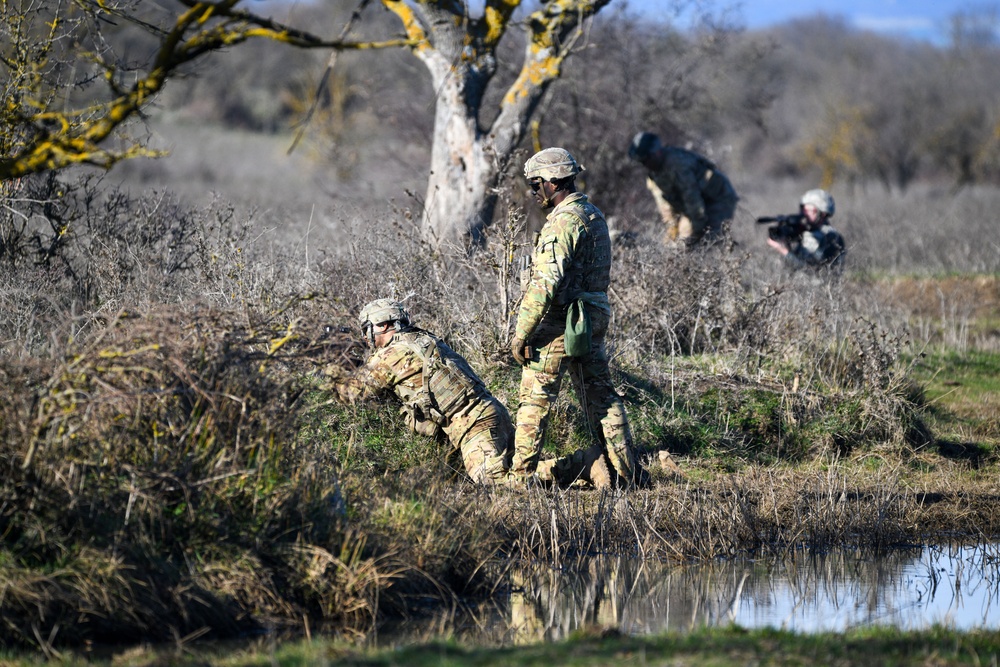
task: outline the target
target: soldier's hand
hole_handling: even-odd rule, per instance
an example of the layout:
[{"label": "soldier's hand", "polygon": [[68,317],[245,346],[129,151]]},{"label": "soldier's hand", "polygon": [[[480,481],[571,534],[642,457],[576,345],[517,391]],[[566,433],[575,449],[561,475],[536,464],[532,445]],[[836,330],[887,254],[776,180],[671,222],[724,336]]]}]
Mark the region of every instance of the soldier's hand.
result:
[{"label": "soldier's hand", "polygon": [[789,254],[789,248],[783,243],[779,241],[774,239],[768,238],[767,241],[768,245],[775,249],[783,256]]},{"label": "soldier's hand", "polygon": [[515,337],[511,343],[511,353],[516,362],[523,367],[527,363],[525,356],[525,340]]}]

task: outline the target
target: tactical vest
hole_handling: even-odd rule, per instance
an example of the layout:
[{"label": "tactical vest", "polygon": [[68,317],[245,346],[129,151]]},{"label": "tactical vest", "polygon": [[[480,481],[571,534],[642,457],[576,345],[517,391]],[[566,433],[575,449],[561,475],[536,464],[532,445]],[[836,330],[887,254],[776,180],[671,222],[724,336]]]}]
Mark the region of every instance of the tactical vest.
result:
[{"label": "tactical vest", "polygon": [[586,235],[578,246],[572,262],[566,272],[559,290],[554,299],[557,305],[565,306],[584,293],[606,293],[609,287],[612,258],[612,248],[606,220],[600,210],[588,201],[584,203],[572,202],[565,208],[559,211],[560,214],[570,213],[581,221],[586,231]]},{"label": "tactical vest", "polygon": [[415,405],[422,411],[423,417],[441,426],[447,425],[451,418],[472,401],[480,398],[488,393],[485,386],[465,360],[438,338],[421,330],[413,330],[394,335],[393,344],[403,345],[422,360],[423,380],[422,387],[413,398]]}]

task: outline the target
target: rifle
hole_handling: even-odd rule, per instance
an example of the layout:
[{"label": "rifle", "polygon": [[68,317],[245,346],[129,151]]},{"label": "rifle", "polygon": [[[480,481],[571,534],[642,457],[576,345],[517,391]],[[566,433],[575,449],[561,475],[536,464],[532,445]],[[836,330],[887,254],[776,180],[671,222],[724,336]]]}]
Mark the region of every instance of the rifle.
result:
[{"label": "rifle", "polygon": [[802,214],[793,214],[789,215],[785,215],[758,217],[756,220],[756,224],[764,224],[775,223],[767,229],[769,238],[781,242],[787,243],[798,239],[806,229],[805,218]]}]

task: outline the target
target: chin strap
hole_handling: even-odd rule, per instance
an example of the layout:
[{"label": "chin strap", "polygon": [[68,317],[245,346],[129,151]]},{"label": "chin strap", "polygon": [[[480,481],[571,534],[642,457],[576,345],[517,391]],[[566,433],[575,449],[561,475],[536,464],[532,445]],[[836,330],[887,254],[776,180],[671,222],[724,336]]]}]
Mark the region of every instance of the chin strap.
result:
[{"label": "chin strap", "polygon": [[[371,349],[375,349],[376,345],[376,335],[374,331],[374,325],[370,322],[365,324],[363,331],[363,336]],[[396,333],[400,333],[406,330],[410,325],[408,321],[396,320],[393,323],[393,329]],[[380,334],[385,332],[380,332]]]}]

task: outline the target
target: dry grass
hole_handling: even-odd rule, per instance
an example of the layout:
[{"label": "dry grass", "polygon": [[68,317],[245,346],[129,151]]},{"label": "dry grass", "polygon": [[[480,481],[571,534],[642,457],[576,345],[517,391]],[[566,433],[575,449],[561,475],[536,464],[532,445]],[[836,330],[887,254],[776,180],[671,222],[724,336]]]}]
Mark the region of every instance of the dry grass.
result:
[{"label": "dry grass", "polygon": [[[518,505],[509,509],[516,555],[525,560],[541,560],[557,564],[601,553],[662,560],[710,559],[753,554],[780,555],[802,547],[819,550],[848,546],[872,553],[925,538],[923,529],[931,533],[944,527],[923,522],[925,497],[908,491],[900,471],[882,470],[877,474],[856,470],[856,465],[839,463],[815,469],[792,470],[753,466],[736,473],[699,481],[688,480],[661,483],[652,491],[624,495],[589,493],[550,494],[523,494],[511,499]],[[983,514],[951,527],[959,531],[976,533],[996,529],[993,520]],[[512,520],[524,516],[533,517],[530,522]]]},{"label": "dry grass", "polygon": [[[2,212],[4,284],[0,290],[0,535],[0,645],[43,649],[105,639],[182,641],[196,634],[231,635],[261,626],[364,631],[385,618],[492,592],[506,563],[537,561],[566,564],[599,552],[671,560],[850,546],[877,551],[947,532],[996,537],[994,455],[987,451],[973,464],[941,455],[924,423],[924,397],[903,359],[913,337],[906,318],[924,310],[868,277],[848,277],[837,287],[803,277],[767,276],[767,264],[741,243],[681,257],[644,241],[616,249],[615,324],[608,347],[643,456],[652,461],[663,448],[680,458],[686,479],[654,468],[655,488],[627,494],[474,488],[432,442],[404,432],[390,405],[345,408],[330,402],[321,370],[332,363],[350,369],[362,359],[352,316],[370,298],[403,298],[418,324],[442,335],[477,368],[499,398],[513,408],[518,376],[505,351],[517,296],[514,272],[527,221],[511,195],[486,247],[471,253],[442,252],[421,243],[406,209],[391,210],[383,220],[339,220],[337,247],[307,237],[279,240],[266,224],[221,203],[191,210],[165,194],[136,201],[123,194],[41,180],[30,184]],[[577,405],[568,398],[557,405],[546,448],[556,454],[587,439]]]}]

